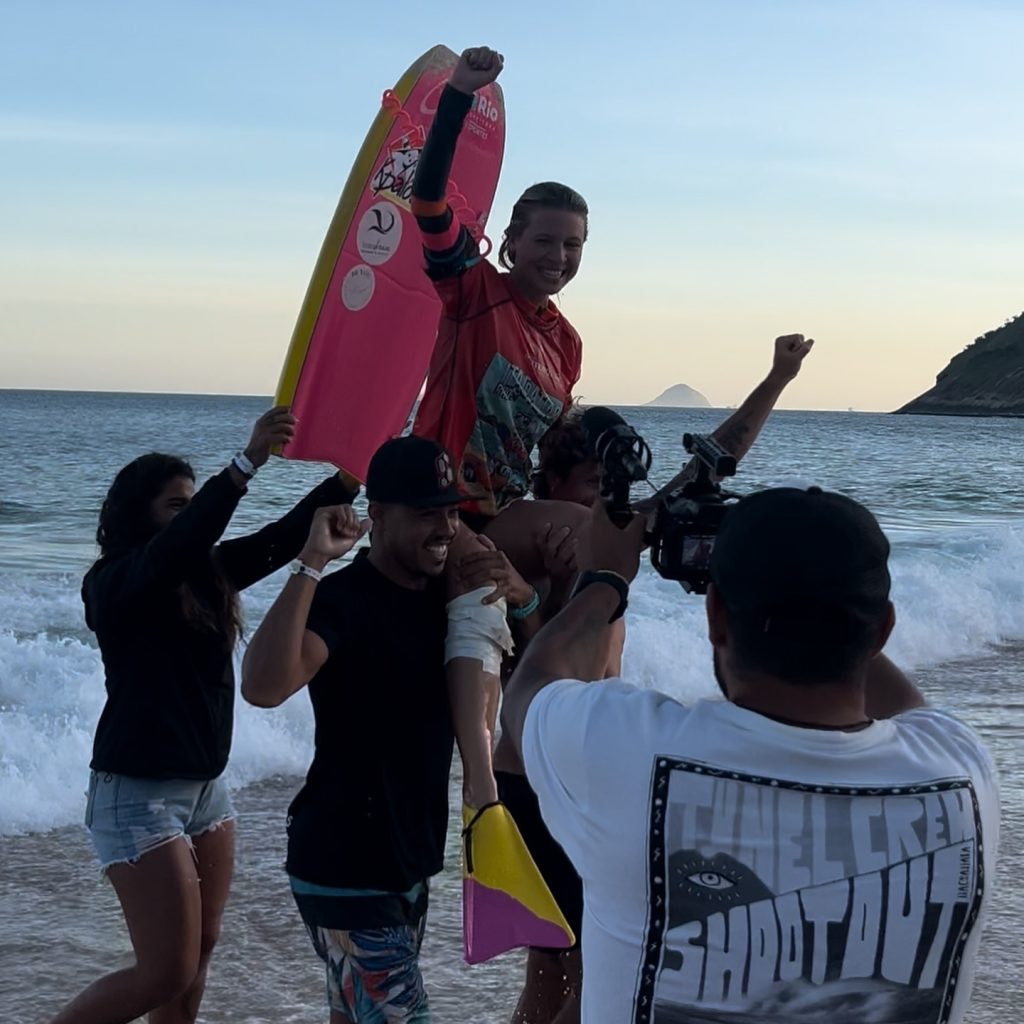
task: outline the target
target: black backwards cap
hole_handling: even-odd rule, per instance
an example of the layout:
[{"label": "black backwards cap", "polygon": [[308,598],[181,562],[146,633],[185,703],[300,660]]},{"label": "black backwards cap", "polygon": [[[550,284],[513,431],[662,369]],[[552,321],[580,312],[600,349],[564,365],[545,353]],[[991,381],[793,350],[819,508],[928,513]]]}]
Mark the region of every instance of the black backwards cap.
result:
[{"label": "black backwards cap", "polygon": [[392,439],[384,443],[373,456],[369,465],[366,483],[366,497],[369,502],[389,503],[421,508],[437,508],[457,505],[465,500],[455,483],[455,469],[450,454],[438,442],[425,438],[411,435]]},{"label": "black backwards cap", "polygon": [[891,582],[888,566],[890,545],[873,514],[849,497],[812,487],[806,490],[791,488],[767,489],[745,497],[728,513],[717,536],[710,563],[711,578],[728,610],[748,621],[763,621],[767,633],[773,619],[782,623],[796,616],[839,625],[862,626],[879,620],[889,598]]}]

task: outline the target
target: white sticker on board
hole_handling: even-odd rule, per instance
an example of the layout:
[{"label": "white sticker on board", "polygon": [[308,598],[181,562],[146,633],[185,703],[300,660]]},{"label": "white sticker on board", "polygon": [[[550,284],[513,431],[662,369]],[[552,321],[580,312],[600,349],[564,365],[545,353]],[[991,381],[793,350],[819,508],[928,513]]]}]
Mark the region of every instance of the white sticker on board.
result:
[{"label": "white sticker on board", "polygon": [[343,279],[341,287],[341,296],[344,306],[351,311],[359,311],[366,307],[373,295],[375,287],[375,276],[373,270],[368,266],[361,264],[352,268]]},{"label": "white sticker on board", "polygon": [[387,201],[381,201],[370,207],[363,215],[358,225],[356,239],[359,254],[366,263],[373,266],[381,265],[391,258],[400,245],[402,234],[402,222],[401,211],[393,204]]}]

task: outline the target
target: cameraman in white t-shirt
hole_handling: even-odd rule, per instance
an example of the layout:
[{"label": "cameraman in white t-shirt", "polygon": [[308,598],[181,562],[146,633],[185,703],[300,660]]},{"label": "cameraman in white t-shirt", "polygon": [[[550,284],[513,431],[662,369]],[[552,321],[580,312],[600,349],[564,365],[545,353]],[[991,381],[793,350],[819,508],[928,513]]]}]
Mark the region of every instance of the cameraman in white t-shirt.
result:
[{"label": "cameraman in white t-shirt", "polygon": [[839,494],[786,488],[753,493],[729,512],[715,545],[706,607],[715,674],[725,698],[684,706],[665,694],[612,681],[587,683],[600,674],[612,622],[621,614],[644,547],[641,517],[621,531],[595,508],[587,563],[574,598],[533,640],[506,689],[503,726],[519,749],[546,822],[581,874],[585,892],[583,1018],[585,1024],[673,1024],[683,1021],[944,1024],[964,1018],[998,839],[998,793],[991,761],[975,734],[948,713],[928,708],[916,688],[881,653],[893,627],[887,540],[867,509]]}]

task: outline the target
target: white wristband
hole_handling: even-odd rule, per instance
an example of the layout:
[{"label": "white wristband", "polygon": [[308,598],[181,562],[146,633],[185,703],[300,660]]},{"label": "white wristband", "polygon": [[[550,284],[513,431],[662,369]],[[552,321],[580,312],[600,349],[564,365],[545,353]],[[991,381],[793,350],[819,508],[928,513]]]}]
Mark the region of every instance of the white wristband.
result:
[{"label": "white wristband", "polygon": [[232,463],[239,472],[245,477],[250,479],[256,475],[257,468],[243,451],[239,451],[232,459]]},{"label": "white wristband", "polygon": [[319,571],[301,561],[297,560],[292,564],[291,571],[293,575],[306,575],[318,583],[322,578],[323,574]]}]

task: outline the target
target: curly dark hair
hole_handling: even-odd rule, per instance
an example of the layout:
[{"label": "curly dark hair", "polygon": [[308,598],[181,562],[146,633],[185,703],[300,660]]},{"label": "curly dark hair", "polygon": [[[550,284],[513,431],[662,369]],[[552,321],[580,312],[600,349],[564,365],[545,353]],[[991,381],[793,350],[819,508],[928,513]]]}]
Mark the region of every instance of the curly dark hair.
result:
[{"label": "curly dark hair", "polygon": [[538,463],[532,478],[532,492],[537,499],[550,499],[550,491],[546,474],[552,472],[561,479],[566,479],[574,468],[595,458],[582,423],[582,408],[574,403],[552,426],[542,438],[538,446]]},{"label": "curly dark hair", "polygon": [[[96,536],[101,552],[101,560],[125,554],[148,543],[160,530],[152,520],[150,505],[170,481],[177,478],[186,478],[195,482],[195,472],[188,462],[176,456],[153,452],[140,456],[122,468],[115,477],[101,508]],[[202,600],[188,582],[177,584],[182,611],[187,621],[199,627],[221,634],[233,643],[241,633],[241,614],[237,594],[221,572],[215,559],[211,558],[210,567],[215,595],[212,603]]]},{"label": "curly dark hair", "polygon": [[584,242],[587,236],[589,209],[587,203],[579,193],[567,186],[556,182],[542,182],[532,186],[525,191],[514,205],[509,225],[505,230],[499,249],[498,262],[504,269],[511,270],[514,264],[514,258],[510,254],[510,243],[520,236],[527,226],[533,211],[537,209],[552,209],[581,214],[584,219]]}]

